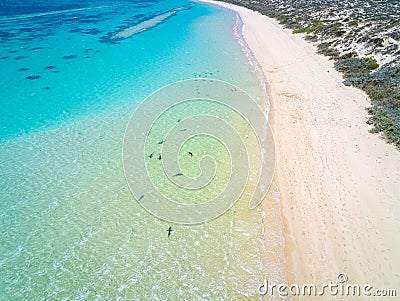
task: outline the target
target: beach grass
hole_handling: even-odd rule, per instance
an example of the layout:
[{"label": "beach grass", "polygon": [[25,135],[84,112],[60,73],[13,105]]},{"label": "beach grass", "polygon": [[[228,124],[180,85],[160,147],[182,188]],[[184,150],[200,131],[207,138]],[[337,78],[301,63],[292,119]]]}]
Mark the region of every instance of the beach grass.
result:
[{"label": "beach grass", "polygon": [[[292,34],[306,34],[305,38],[315,43],[318,48],[318,52],[329,57],[335,61],[335,68],[344,75],[344,84],[356,87],[366,92],[371,101],[371,106],[366,108],[369,115],[367,123],[372,126],[371,133],[380,133],[385,141],[394,144],[396,148],[400,150],[400,71],[398,45],[395,43],[385,47],[388,42],[399,38],[392,29],[399,24],[395,17],[396,13],[384,17],[375,15],[381,6],[372,7],[367,11],[362,11],[356,8],[350,13],[351,19],[345,14],[333,13],[337,9],[335,0],[330,4],[323,4],[316,2],[293,3],[287,0],[282,0],[274,2],[226,0],[226,2],[246,7],[259,12],[278,21],[284,27],[292,29]],[[365,28],[374,28],[374,30],[357,39],[356,36]],[[375,53],[385,57],[385,63],[381,64],[376,60]],[[361,19],[356,16],[369,15],[367,24],[362,24]],[[388,36],[386,40],[377,36],[383,33]],[[325,17],[324,12],[331,10]],[[362,48],[367,46],[368,52]],[[365,55],[366,51],[370,55]]]}]

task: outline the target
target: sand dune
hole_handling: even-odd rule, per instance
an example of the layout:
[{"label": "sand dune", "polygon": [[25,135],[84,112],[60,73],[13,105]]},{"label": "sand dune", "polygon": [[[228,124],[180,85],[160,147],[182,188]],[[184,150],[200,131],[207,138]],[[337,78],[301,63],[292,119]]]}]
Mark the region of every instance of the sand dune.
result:
[{"label": "sand dune", "polygon": [[[365,109],[370,103],[363,91],[342,85],[342,77],[333,67],[333,62],[316,53],[316,48],[299,37],[284,29],[272,19],[242,7],[219,2],[214,3],[238,11],[244,23],[243,35],[263,68],[269,87],[272,106],[270,117],[275,136],[277,163],[276,178],[281,195],[282,214],[286,224],[286,253],[289,283],[314,283],[318,284],[335,281],[338,272],[347,273],[349,283],[371,285],[375,288],[394,288],[400,293],[400,245],[399,238],[400,218],[400,153],[377,136],[368,132],[369,127],[366,123],[367,115]],[[348,300],[353,298],[324,296],[323,300]],[[362,296],[353,299],[372,299]]]}]

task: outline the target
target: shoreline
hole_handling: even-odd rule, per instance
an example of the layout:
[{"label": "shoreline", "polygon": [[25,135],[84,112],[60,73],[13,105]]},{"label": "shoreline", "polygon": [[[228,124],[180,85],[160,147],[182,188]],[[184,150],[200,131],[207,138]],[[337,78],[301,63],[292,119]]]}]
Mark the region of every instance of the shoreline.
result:
[{"label": "shoreline", "polygon": [[284,29],[274,20],[246,8],[222,2],[200,0],[205,2],[225,7],[239,13],[243,23],[243,36],[262,68],[267,82],[271,104],[269,117],[275,136],[277,162],[275,178],[280,194],[284,226],[286,267],[289,284],[337,282],[337,273],[345,273],[349,279],[348,283],[363,285],[368,283],[375,288],[389,288],[400,289],[400,259],[395,255],[400,253],[400,244],[396,236],[400,224],[397,218],[400,213],[400,155],[393,146],[386,143],[377,135],[368,132],[366,108],[370,103],[366,94],[360,90],[343,85],[343,76],[336,71],[327,57],[317,54],[316,47],[308,43],[300,36],[294,36],[289,29]]}]

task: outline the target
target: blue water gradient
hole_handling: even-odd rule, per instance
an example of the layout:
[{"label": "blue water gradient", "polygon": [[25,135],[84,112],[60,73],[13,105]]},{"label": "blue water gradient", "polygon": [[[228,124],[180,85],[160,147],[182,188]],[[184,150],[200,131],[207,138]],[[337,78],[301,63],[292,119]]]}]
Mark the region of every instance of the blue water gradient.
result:
[{"label": "blue water gradient", "polygon": [[[261,210],[248,211],[247,202],[241,202],[230,212],[210,223],[189,227],[174,225],[171,239],[167,238],[168,223],[156,219],[135,202],[126,184],[123,172],[121,154],[123,135],[130,115],[140,101],[157,89],[177,80],[205,77],[221,79],[243,88],[260,101],[261,93],[257,74],[236,39],[233,29],[238,20],[234,12],[213,6],[184,0],[134,1],[0,1],[0,300],[243,300],[257,297],[257,287],[268,273],[279,274],[279,267],[285,263],[273,249],[265,250],[266,232],[278,246],[281,229],[263,229]],[[132,36],[114,41],[109,39],[113,34],[179,8],[176,13],[157,24]],[[268,212],[268,220],[274,221],[272,214],[277,211]]]},{"label": "blue water gradient", "polygon": [[[35,6],[19,5],[14,3],[11,7],[24,14],[0,18],[1,31],[0,66],[2,75],[0,79],[1,92],[0,139],[19,135],[63,119],[70,118],[86,109],[103,108],[110,99],[102,95],[108,90],[116,90],[115,86],[124,81],[140,81],[140,77],[149,76],[153,68],[157,68],[162,60],[158,53],[161,48],[165,58],[191,34],[184,28],[175,27],[171,35],[166,26],[160,26],[161,33],[146,32],[114,45],[104,42],[107,35],[175,8],[187,5],[188,1],[167,1],[151,2],[145,6],[143,2],[94,2],[84,6],[82,1],[77,1],[76,6],[72,6],[71,2],[67,4],[45,5],[47,9],[36,14]],[[193,17],[193,11],[183,10],[176,13],[175,22],[185,22]],[[13,9],[4,10],[10,15]],[[54,9],[50,15],[49,8]],[[151,36],[158,36],[153,40]]]}]

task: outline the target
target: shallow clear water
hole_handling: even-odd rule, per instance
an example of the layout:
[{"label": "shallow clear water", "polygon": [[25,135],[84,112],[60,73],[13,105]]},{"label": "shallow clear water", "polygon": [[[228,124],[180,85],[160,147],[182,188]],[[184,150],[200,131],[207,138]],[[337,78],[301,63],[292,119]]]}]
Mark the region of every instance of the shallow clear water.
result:
[{"label": "shallow clear water", "polygon": [[[236,84],[260,101],[263,96],[258,76],[235,37],[234,29],[237,19],[233,12],[212,6],[183,0],[179,1],[84,1],[51,3],[40,1],[0,1],[0,75],[0,227],[0,299],[11,300],[35,299],[95,300],[123,299],[132,300],[201,300],[244,299],[257,296],[257,287],[271,270],[279,270],[283,263],[275,260],[276,254],[268,246],[281,244],[280,224],[264,230],[261,208],[249,212],[246,201],[239,201],[234,208],[216,220],[196,226],[173,225],[174,232],[168,240],[166,231],[170,225],[151,216],[133,199],[124,178],[121,156],[123,134],[130,115],[140,101],[155,90],[177,80],[200,77],[212,77]],[[178,8],[177,12],[144,31],[123,39],[112,40],[113,34]],[[266,215],[273,221],[276,217],[273,210]],[[210,143],[211,149],[218,153],[218,146]]]}]

